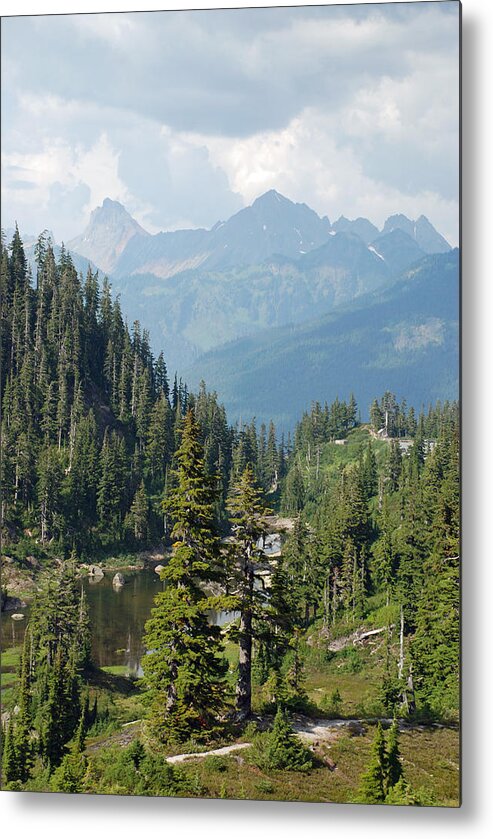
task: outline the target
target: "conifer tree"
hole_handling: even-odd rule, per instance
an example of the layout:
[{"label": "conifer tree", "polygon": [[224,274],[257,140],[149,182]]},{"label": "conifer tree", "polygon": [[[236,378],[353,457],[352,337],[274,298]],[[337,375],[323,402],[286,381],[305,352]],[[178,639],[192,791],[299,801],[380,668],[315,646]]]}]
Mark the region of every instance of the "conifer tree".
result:
[{"label": "conifer tree", "polygon": [[399,747],[398,736],[398,726],[395,717],[389,731],[387,742],[386,771],[385,788],[386,795],[400,781],[403,776],[403,771]]},{"label": "conifer tree", "polygon": [[265,770],[285,770],[305,772],[312,768],[313,762],[311,754],[303,745],[295,733],[285,710],[279,705],[271,731],[257,737],[253,752],[255,761],[259,767]]},{"label": "conifer tree", "polygon": [[285,489],[283,497],[283,503],[285,510],[288,514],[297,514],[302,511],[304,505],[305,495],[305,489],[302,472],[298,465],[288,473],[285,484]]},{"label": "conifer tree", "polygon": [[173,414],[166,397],[163,392],[158,397],[152,409],[148,428],[145,455],[146,472],[149,476],[152,486],[162,491],[167,467],[171,464],[174,446],[173,431]]},{"label": "conifer tree", "polygon": [[376,731],[372,746],[370,760],[367,769],[362,776],[358,797],[358,800],[362,803],[373,804],[384,803],[386,792],[386,773],[387,769],[385,739],[383,731],[379,721]]},{"label": "conifer tree", "polygon": [[146,625],[145,644],[150,652],[143,660],[144,677],[150,703],[149,723],[154,734],[162,741],[183,740],[192,734],[199,737],[209,734],[216,728],[226,707],[227,691],[225,680],[227,662],[221,658],[220,628],[209,623],[208,610],[220,607],[220,599],[208,596],[203,587],[222,576],[219,543],[214,518],[214,481],[205,471],[202,447],[199,440],[199,427],[191,410],[184,418],[181,444],[177,454],[176,486],[166,504],[173,519],[174,553],[162,574],[167,583],[165,590],[156,596],[154,608]]},{"label": "conifer tree", "polygon": [[298,515],[295,520],[292,531],[289,535],[283,548],[283,566],[285,571],[289,576],[289,583],[292,594],[293,623],[302,626],[307,626],[311,607],[316,605],[318,597],[319,577],[319,569],[311,552],[311,538],[309,529],[303,515]]},{"label": "conifer tree", "polygon": [[19,758],[17,752],[15,740],[15,726],[11,715],[2,732],[2,786],[4,789],[6,785],[19,780],[21,770]]},{"label": "conifer tree", "polygon": [[50,783],[51,788],[54,792],[71,793],[79,793],[83,792],[83,783],[87,768],[87,759],[83,753],[77,738],[70,745],[68,751],[62,759],[59,765],[51,776]]},{"label": "conifer tree", "polygon": [[240,624],[238,632],[239,654],[238,677],[236,692],[236,705],[239,718],[247,718],[251,712],[251,679],[254,624],[262,607],[254,587],[256,571],[264,558],[261,543],[266,534],[266,526],[265,517],[268,512],[262,501],[260,491],[257,487],[252,468],[249,464],[234,488],[228,504],[234,541],[230,555],[230,573],[228,581],[228,588],[234,598],[235,609],[240,612]]},{"label": "conifer tree", "polygon": [[143,480],[140,484],[136,492],[129,512],[126,518],[126,525],[131,531],[136,542],[143,542],[147,539],[148,531],[149,503]]}]

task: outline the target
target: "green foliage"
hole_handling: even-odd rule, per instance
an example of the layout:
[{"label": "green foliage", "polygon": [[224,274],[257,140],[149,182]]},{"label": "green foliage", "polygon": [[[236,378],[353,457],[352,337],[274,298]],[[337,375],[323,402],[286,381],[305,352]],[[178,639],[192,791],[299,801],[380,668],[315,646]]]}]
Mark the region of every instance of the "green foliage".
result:
[{"label": "green foliage", "polygon": [[370,759],[368,766],[362,777],[359,792],[358,799],[359,803],[375,804],[384,803],[386,792],[386,761],[385,740],[383,731],[380,723],[378,723],[372,747]]},{"label": "green foliage", "polygon": [[[413,714],[426,706],[434,713],[448,717],[458,706],[459,617],[459,517],[458,418],[456,405],[439,404],[418,416],[388,392],[379,404],[395,440],[372,442],[364,428],[349,431],[347,446],[336,446],[326,440],[322,413],[314,407],[297,428],[294,448],[288,464],[288,476],[300,468],[309,491],[303,514],[296,519],[293,533],[287,538],[278,572],[285,613],[294,614],[310,599],[304,625],[322,616],[325,629],[336,637],[358,630],[364,622],[376,629],[388,628],[384,641],[385,665],[379,701],[388,714],[397,709]],[[358,652],[348,646],[343,667],[346,672],[359,672]],[[397,438],[413,430],[414,444],[403,453]],[[395,626],[399,624],[403,614],[402,661],[396,647]],[[296,601],[289,602],[289,566],[294,570]],[[371,604],[373,597],[379,597],[382,605],[377,613]],[[302,522],[306,521],[304,538],[299,538]],[[320,447],[320,457],[313,458],[316,445]]]},{"label": "green foliage", "polygon": [[[293,441],[278,443],[273,423],[256,428],[254,421],[229,427],[224,409],[202,383],[196,395],[176,378],[171,395],[163,356],[153,360],[149,336],[136,320],[130,331],[106,280],[101,287],[90,269],[83,282],[64,248],[57,263],[51,242],[43,233],[36,246],[36,284],[32,283],[18,229],[8,249],[2,243],[1,272],[2,536],[16,565],[31,553],[42,566],[47,557],[64,557],[58,572],[43,581],[27,628],[15,694],[18,710],[4,733],[4,774],[8,784],[27,784],[36,758],[54,777],[53,784],[79,785],[84,737],[109,722],[85,709],[81,690],[90,650],[87,612],[69,556],[94,557],[98,551],[145,548],[163,535],[174,540],[173,553],[164,575],[166,583],[147,626],[144,666],[151,729],[163,741],[208,737],[222,725],[229,699],[220,629],[209,625],[208,610],[237,608],[242,615],[229,637],[240,646],[237,707],[242,716],[250,713],[252,677],[261,702],[307,710],[304,631],[320,621],[326,638],[347,634],[364,625],[385,628],[380,696],[370,696],[366,708],[448,717],[457,712],[459,667],[459,436],[457,404],[437,404],[418,414],[388,390],[370,407],[373,432],[386,428],[378,440],[359,422],[355,399],[311,406],[296,427]],[[255,583],[269,564],[259,545],[266,531],[263,491],[296,519],[279,557],[272,564],[268,592]],[[359,651],[350,647],[338,654],[341,673],[358,674],[363,666]],[[227,560],[220,539],[229,529],[233,538]],[[401,649],[397,651],[395,626],[403,614]],[[410,790],[395,778],[390,788],[405,796]],[[441,266],[451,274],[454,260],[448,255]],[[211,583],[229,594],[210,597]],[[398,442],[407,435],[413,444],[404,452]],[[340,703],[334,695],[329,702],[333,713]]]},{"label": "green foliage", "polygon": [[[135,321],[131,334],[124,322],[118,300],[113,301],[107,279],[100,290],[97,277],[89,268],[84,282],[78,275],[69,256],[63,248],[57,263],[51,240],[39,237],[36,286],[33,288],[18,230],[8,250],[2,245],[2,281],[7,286],[2,297],[2,328],[0,398],[2,405],[2,494],[6,540],[15,546],[26,527],[47,551],[68,556],[73,549],[84,555],[109,547],[146,545],[160,535],[155,514],[145,515],[142,482],[146,493],[162,491],[174,451],[174,444],[166,366],[162,355],[154,362],[149,343],[149,336]],[[186,404],[185,389],[182,385],[180,416]]]},{"label": "green foliage", "polygon": [[443,713],[458,706],[459,680],[459,597],[460,575],[459,548],[459,470],[457,428],[444,431],[433,452],[429,457],[423,470],[423,478],[431,520],[430,551],[424,565],[424,582],[418,600],[416,615],[416,631],[411,646],[413,665],[413,675],[418,695],[423,702]]},{"label": "green foliage", "polygon": [[44,580],[33,604],[30,618],[25,634],[19,669],[19,683],[17,697],[17,713],[10,718],[5,747],[6,774],[11,780],[28,781],[36,752],[40,755],[44,765],[52,771],[60,764],[65,755],[66,745],[76,733],[79,750],[83,744],[85,721],[81,699],[81,686],[83,670],[88,663],[89,647],[88,621],[85,601],[71,563],[66,563]]},{"label": "green foliage", "polygon": [[302,744],[294,732],[290,723],[286,712],[279,706],[275,717],[273,726],[271,731],[256,736],[252,750],[252,759],[257,766],[265,771],[276,770],[287,770],[305,772],[312,768],[313,762],[311,754]]},{"label": "green foliage", "polygon": [[396,720],[394,719],[386,740],[380,723],[378,723],[372,747],[369,764],[361,779],[357,801],[361,803],[378,804],[410,804],[421,803],[417,800],[420,796],[414,796],[404,777],[399,748],[398,733],[398,726]]},{"label": "green foliage", "polygon": [[361,672],[363,668],[363,663],[360,652],[353,647],[348,647],[341,651],[339,655],[341,672],[356,674]]},{"label": "green foliage", "polygon": [[165,503],[173,519],[174,554],[162,574],[168,586],[155,597],[155,605],[146,626],[144,641],[149,652],[143,660],[144,681],[150,706],[149,724],[155,736],[163,742],[185,741],[192,734],[203,737],[216,730],[227,704],[227,685],[225,680],[228,664],[221,656],[222,649],[219,628],[210,624],[207,612],[219,604],[204,593],[204,587],[213,580],[219,579],[221,574],[219,544],[214,515],[215,490],[213,481],[206,471],[199,436],[199,429],[193,414],[190,410],[184,420],[181,446],[177,453],[176,486]]},{"label": "green foliage", "polygon": [[68,752],[63,758],[60,764],[51,777],[50,782],[51,789],[56,792],[73,793],[78,793],[83,792],[83,783],[87,768],[87,760],[80,748],[80,744],[76,740],[71,746]]},{"label": "green foliage", "polygon": [[402,778],[389,791],[385,799],[385,805],[428,806],[437,806],[437,799],[429,789],[421,788],[414,788]]},{"label": "green foliage", "polygon": [[219,755],[210,755],[204,759],[204,769],[208,772],[225,772],[227,769],[227,761]]},{"label": "green foliage", "polygon": [[116,747],[101,750],[89,758],[87,770],[83,786],[85,792],[130,795],[163,796],[185,795],[191,792],[193,786],[183,772],[169,764],[164,757],[149,751],[137,740],[125,748]]},{"label": "green foliage", "polygon": [[256,784],[256,788],[260,793],[265,794],[272,794],[274,791],[274,786],[270,781],[266,779],[262,779]]},{"label": "green foliage", "polygon": [[330,716],[330,717],[337,718],[341,716],[343,707],[343,702],[342,697],[338,688],[336,688],[331,694],[330,696],[324,696],[321,705],[322,710]]},{"label": "green foliage", "polygon": [[2,732],[2,786],[18,781],[21,771],[21,762],[16,747],[13,722],[10,718]]},{"label": "green foliage", "polygon": [[396,720],[394,719],[388,735],[387,742],[386,773],[386,791],[388,796],[389,791],[397,785],[403,777],[403,771],[399,747],[398,734],[398,728]]},{"label": "green foliage", "polygon": [[[266,598],[255,586],[256,575],[266,561],[260,545],[266,534],[266,526],[265,517],[268,512],[262,500],[261,492],[256,483],[252,468],[249,464],[235,485],[228,503],[228,510],[230,514],[233,540],[228,557],[227,587],[232,597],[232,605],[240,614],[239,626],[230,630],[230,637],[239,644],[238,676],[236,690],[236,700],[237,712],[241,718],[248,717],[251,712],[252,662],[253,639],[258,630],[258,624],[262,621],[266,603]],[[259,673],[261,679],[264,674]]]}]

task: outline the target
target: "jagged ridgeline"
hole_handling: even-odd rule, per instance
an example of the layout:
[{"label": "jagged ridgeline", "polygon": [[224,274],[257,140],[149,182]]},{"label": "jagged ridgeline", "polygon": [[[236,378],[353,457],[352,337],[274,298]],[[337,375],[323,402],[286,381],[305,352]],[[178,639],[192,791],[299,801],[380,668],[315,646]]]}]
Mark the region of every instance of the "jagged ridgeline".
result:
[{"label": "jagged ridgeline", "polygon": [[16,544],[33,536],[42,548],[52,546],[66,555],[75,550],[80,557],[99,551],[144,547],[163,537],[162,498],[171,489],[174,454],[179,444],[179,426],[187,407],[193,407],[200,426],[208,471],[218,476],[219,490],[218,513],[221,517],[231,478],[239,474],[247,462],[255,461],[262,486],[270,487],[279,475],[279,453],[274,426],[256,431],[255,425],[229,427],[223,406],[202,385],[196,395],[190,394],[181,380],[170,385],[163,355],[153,358],[148,334],[136,320],[130,329],[123,319],[118,299],[113,299],[107,278],[101,282],[89,267],[85,277],[78,274],[68,252],[62,248],[57,259],[50,239],[40,235],[35,250],[35,277],[29,269],[18,229],[8,247],[2,240],[1,299],[2,495],[4,542]]}]

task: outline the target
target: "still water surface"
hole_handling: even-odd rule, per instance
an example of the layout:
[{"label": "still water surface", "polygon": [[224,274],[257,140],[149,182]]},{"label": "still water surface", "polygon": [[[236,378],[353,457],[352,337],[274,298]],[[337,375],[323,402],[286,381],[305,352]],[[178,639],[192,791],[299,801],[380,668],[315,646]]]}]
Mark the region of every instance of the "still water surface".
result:
[{"label": "still water surface", "polygon": [[[123,587],[117,588],[112,585],[113,571],[96,581],[92,578],[84,578],[81,583],[86,593],[92,632],[92,656],[95,664],[102,667],[119,665],[124,666],[128,674],[141,675],[140,662],[145,653],[142,641],[145,623],[150,615],[155,595],[164,588],[164,584],[153,570],[147,570],[132,572],[123,571],[127,583]],[[2,613],[2,650],[22,643],[29,612],[28,608],[18,610],[26,615],[23,621],[13,621],[10,613]],[[234,613],[212,613],[211,620],[215,623],[221,625],[234,618]]]}]

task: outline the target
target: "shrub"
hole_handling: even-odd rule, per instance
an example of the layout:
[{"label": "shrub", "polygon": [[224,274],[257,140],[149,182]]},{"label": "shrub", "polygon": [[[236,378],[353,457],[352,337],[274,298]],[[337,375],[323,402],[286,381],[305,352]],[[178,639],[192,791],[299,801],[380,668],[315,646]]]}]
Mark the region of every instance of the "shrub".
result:
[{"label": "shrub", "polygon": [[227,763],[225,759],[218,755],[211,755],[204,759],[204,768],[209,772],[223,772],[227,770]]},{"label": "shrub", "polygon": [[79,793],[83,791],[83,784],[87,766],[87,760],[84,755],[80,750],[78,742],[74,742],[71,746],[69,751],[63,758],[60,764],[54,772],[50,781],[50,786],[52,790],[56,792],[73,793]]},{"label": "shrub", "polygon": [[172,796],[189,792],[195,793],[194,783],[188,779],[184,772],[168,763],[164,757],[149,751],[137,739],[124,749],[115,748],[101,749],[90,759],[83,791],[114,794],[127,794],[151,796]]},{"label": "shrub", "polygon": [[267,779],[263,779],[257,783],[255,787],[258,792],[266,794],[271,794],[274,792],[274,788],[271,782]]},{"label": "shrub", "polygon": [[385,805],[435,806],[437,802],[435,798],[431,792],[423,788],[415,789],[402,778],[389,791],[385,799]]},{"label": "shrub", "polygon": [[330,716],[336,718],[341,716],[343,702],[339,690],[336,688],[330,696],[325,695],[321,703],[322,710]]},{"label": "shrub", "polygon": [[307,771],[313,767],[312,755],[303,745],[294,732],[285,711],[279,707],[271,731],[259,735],[255,738],[252,753],[254,763],[260,768],[267,771],[271,770],[282,769],[298,771]]},{"label": "shrub", "polygon": [[242,733],[242,739],[247,742],[253,739],[259,733],[258,724],[251,720],[246,725]]},{"label": "shrub", "polygon": [[356,674],[360,672],[363,668],[363,662],[359,651],[351,646],[339,652],[339,657],[341,661],[340,671],[345,673]]}]

